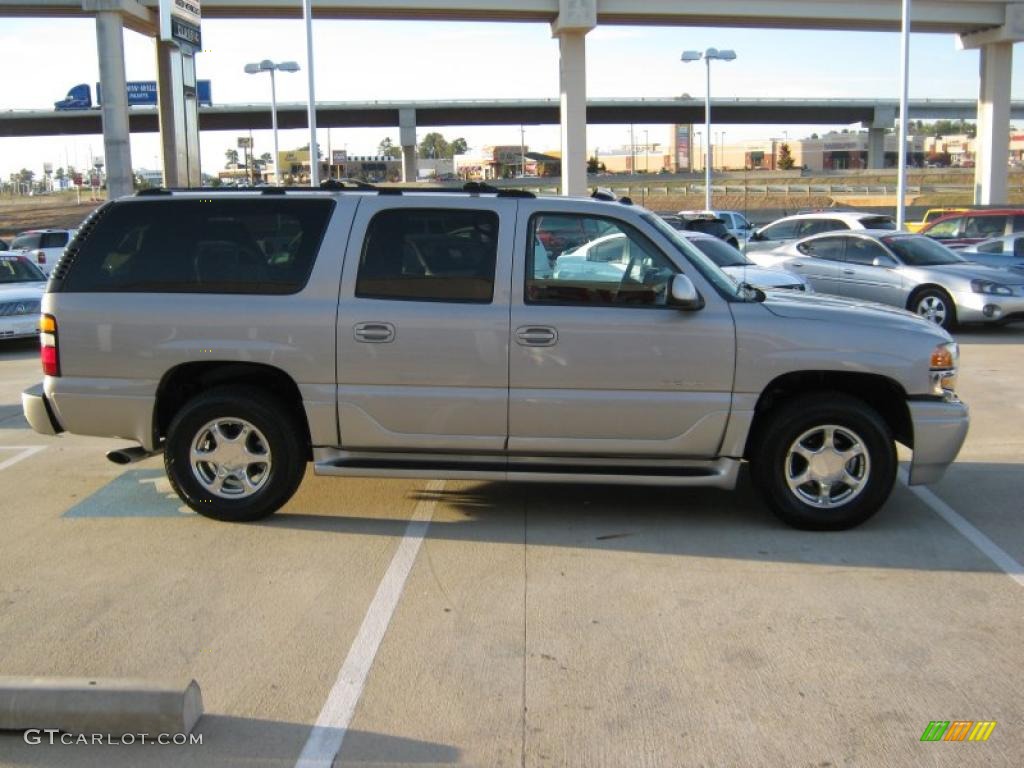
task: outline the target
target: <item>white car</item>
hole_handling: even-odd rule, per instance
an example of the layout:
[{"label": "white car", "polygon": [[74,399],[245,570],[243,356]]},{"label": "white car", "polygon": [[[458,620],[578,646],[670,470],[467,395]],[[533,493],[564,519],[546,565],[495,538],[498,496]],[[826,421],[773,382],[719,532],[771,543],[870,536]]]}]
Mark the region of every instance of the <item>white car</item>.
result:
[{"label": "white car", "polygon": [[[553,270],[554,277],[567,280],[580,279],[618,281],[625,275],[628,264],[642,258],[642,254],[630,253],[630,242],[624,233],[614,233],[599,237],[571,251],[564,253],[556,259]],[[811,291],[809,284],[799,275],[780,269],[761,268],[753,264],[733,246],[711,235],[702,232],[680,231],[676,233],[695,246],[728,275],[739,283],[745,283],[759,289],[788,289]]]},{"label": "white car", "polygon": [[803,276],[780,267],[766,267],[758,266],[732,245],[712,236],[697,232],[678,232],[682,237],[686,238],[728,275],[740,283],[745,283],[759,289],[787,289],[814,292],[809,283]]},{"label": "white car", "polygon": [[40,270],[47,276],[56,264],[67,245],[71,242],[77,231],[73,229],[38,229],[22,232],[16,236],[10,246],[10,251],[26,254],[35,261]]},{"label": "white car", "polygon": [[42,297],[46,287],[46,277],[25,255],[3,251],[0,255],[0,339],[21,338],[35,336],[39,330],[40,306]]},{"label": "white car", "polygon": [[895,230],[895,223],[890,216],[864,212],[842,211],[822,211],[794,215],[785,217],[754,231],[746,242],[745,251],[757,263],[762,264],[754,254],[775,249],[812,235],[833,231],[868,230]]}]

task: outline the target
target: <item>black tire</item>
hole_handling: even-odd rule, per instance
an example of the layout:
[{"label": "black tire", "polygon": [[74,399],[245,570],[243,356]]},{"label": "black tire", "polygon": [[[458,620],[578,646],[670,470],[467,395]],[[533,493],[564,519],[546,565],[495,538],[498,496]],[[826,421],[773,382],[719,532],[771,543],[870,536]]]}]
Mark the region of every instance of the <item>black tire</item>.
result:
[{"label": "black tire", "polygon": [[[910,300],[908,309],[916,314],[930,320],[946,330],[952,330],[956,325],[956,308],[952,297],[944,290],[940,288],[928,288],[914,294]],[[942,306],[942,317],[941,321],[934,316],[928,316],[925,310],[925,302],[930,302],[933,308]]]},{"label": "black tire", "polygon": [[[305,470],[306,452],[298,426],[289,411],[264,391],[253,387],[226,386],[212,389],[189,400],[174,417],[168,430],[164,454],[165,470],[174,490],[187,505],[204,516],[221,521],[234,522],[254,521],[269,516],[285,504],[298,488]],[[254,491],[239,491],[240,498],[226,498],[212,492],[199,478],[217,464],[202,464],[199,469],[194,469],[190,459],[192,444],[208,424],[222,419],[230,424],[232,419],[247,422],[253,429],[254,446],[267,448],[269,469],[256,473],[258,488]],[[234,435],[234,444],[239,444],[240,433]],[[238,488],[242,481],[229,477]]]},{"label": "black tire", "polygon": [[[862,401],[843,393],[823,392],[797,397],[770,414],[751,457],[753,480],[765,495],[773,512],[790,526],[806,530],[842,530],[857,526],[875,514],[889,496],[894,485],[897,465],[895,444],[890,429],[878,413]],[[808,480],[795,488],[790,488],[789,477],[797,484],[804,468],[809,475],[820,470],[791,449],[796,448],[798,439],[810,435],[799,447],[815,449],[816,430],[821,430],[823,451],[828,427],[838,427],[832,433],[831,447],[838,458],[822,456],[821,462],[834,464],[829,468],[860,483],[855,487],[833,477]],[[843,462],[838,449],[855,450],[851,436],[858,440],[863,458],[855,457]],[[807,497],[816,495],[825,506],[812,504]],[[830,481],[826,487],[821,480]]]}]

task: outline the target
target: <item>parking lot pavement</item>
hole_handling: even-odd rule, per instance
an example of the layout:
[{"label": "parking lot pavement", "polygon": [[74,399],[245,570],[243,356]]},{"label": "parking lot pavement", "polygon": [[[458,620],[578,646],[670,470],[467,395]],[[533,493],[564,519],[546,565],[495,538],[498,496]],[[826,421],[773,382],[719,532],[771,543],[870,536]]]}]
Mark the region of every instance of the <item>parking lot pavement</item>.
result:
[{"label": "parking lot pavement", "polygon": [[[353,710],[330,735],[344,737],[336,765],[362,765],[1019,766],[1024,751],[1021,655],[1024,649],[1024,589],[916,495],[900,484],[880,514],[856,531],[819,535],[785,529],[765,510],[744,476],[737,492],[422,481],[308,479],[285,510],[266,523],[221,525],[182,510],[162,478],[160,459],[117,468],[102,457],[115,442],[76,437],[48,439],[28,431],[16,407],[19,389],[39,379],[33,348],[0,350],[0,464],[29,448],[43,447],[0,470],[4,517],[0,552],[0,674],[195,677],[202,686],[207,714],[199,723],[202,746],[30,746],[17,734],[0,734],[0,766],[295,765],[316,723],[340,696],[353,696]],[[1024,332],[999,329],[963,334],[961,392],[972,407],[973,425],[961,460],[931,492],[1020,564],[1024,557],[1021,529],[1024,453],[1019,372]],[[986,743],[921,743],[930,720],[996,720]],[[419,550],[409,549],[410,519],[430,508]],[[392,579],[403,552],[409,555],[407,575]]]}]

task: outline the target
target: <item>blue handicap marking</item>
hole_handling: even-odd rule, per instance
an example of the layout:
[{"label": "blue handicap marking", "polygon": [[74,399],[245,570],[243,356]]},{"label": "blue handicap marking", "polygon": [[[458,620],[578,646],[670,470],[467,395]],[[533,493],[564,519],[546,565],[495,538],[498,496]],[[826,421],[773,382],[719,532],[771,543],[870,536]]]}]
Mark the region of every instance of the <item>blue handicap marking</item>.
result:
[{"label": "blue handicap marking", "polygon": [[174,493],[163,469],[136,469],[126,471],[100,489],[65,512],[62,517],[77,518],[150,517],[177,517],[194,514]]}]

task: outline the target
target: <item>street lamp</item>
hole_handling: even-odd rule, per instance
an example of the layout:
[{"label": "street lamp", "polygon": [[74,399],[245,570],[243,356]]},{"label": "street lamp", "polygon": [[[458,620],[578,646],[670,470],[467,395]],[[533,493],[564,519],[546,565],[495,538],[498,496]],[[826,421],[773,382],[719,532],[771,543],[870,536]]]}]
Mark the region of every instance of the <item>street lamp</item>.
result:
[{"label": "street lamp", "polygon": [[710,210],[712,205],[711,185],[712,167],[712,147],[710,125],[711,98],[710,93],[710,60],[733,61],[736,57],[734,50],[719,50],[715,48],[708,48],[703,52],[691,50],[682,52],[681,61],[687,63],[704,59],[706,66],[705,126],[705,131],[707,139],[707,156],[705,164],[705,207]]},{"label": "street lamp", "polygon": [[[281,174],[279,165],[280,161],[279,155],[278,138],[275,71],[279,70],[293,73],[299,71],[300,67],[295,61],[289,61],[277,63],[268,60],[262,60],[261,62],[245,64],[244,71],[249,74],[257,74],[265,71],[270,73],[272,108],[272,124],[274,147],[275,185],[281,186]],[[311,158],[316,149],[311,146]],[[311,163],[317,161],[311,159]]]}]

